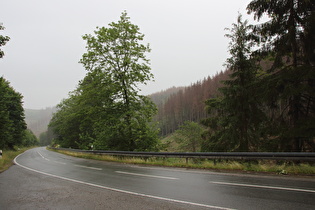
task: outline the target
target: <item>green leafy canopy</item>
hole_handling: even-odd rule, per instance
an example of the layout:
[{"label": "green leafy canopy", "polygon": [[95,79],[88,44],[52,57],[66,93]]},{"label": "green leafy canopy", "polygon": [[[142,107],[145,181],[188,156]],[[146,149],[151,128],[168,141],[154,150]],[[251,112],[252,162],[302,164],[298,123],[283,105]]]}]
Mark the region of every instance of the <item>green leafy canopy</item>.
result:
[{"label": "green leafy canopy", "polygon": [[153,102],[145,96],[139,94],[140,90],[137,85],[143,84],[152,79],[153,75],[150,71],[149,60],[145,55],[150,52],[149,45],[142,44],[144,35],[139,32],[139,27],[131,23],[127,13],[123,12],[119,21],[110,23],[108,27],[97,27],[93,35],[89,34],[84,35],[83,38],[86,42],[86,53],[84,53],[80,62],[88,72],[86,76],[79,84],[77,90],[73,92],[69,98],[59,105],[60,110],[54,117],[51,124],[59,135],[59,143],[67,146],[87,148],[92,146],[99,149],[130,150],[154,150],[157,143],[157,131],[152,125],[151,121],[153,116],[157,110]]}]

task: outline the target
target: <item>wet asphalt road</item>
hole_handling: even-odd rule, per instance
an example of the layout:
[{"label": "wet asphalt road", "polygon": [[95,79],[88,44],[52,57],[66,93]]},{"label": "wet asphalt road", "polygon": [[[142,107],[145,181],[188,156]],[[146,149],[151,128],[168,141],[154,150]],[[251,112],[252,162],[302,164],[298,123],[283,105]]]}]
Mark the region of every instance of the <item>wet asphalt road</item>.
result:
[{"label": "wet asphalt road", "polygon": [[155,167],[141,167],[133,165],[121,164],[75,158],[49,151],[44,148],[35,148],[24,153],[16,158],[16,165],[0,175],[0,209],[315,209],[315,179],[310,179],[286,177],[218,173],[199,170],[190,170]]}]

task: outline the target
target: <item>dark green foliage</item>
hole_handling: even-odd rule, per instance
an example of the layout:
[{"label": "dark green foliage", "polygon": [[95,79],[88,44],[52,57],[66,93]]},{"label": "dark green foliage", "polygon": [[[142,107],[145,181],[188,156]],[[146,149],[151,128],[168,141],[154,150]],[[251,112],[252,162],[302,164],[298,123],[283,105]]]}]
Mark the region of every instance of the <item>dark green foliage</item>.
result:
[{"label": "dark green foliage", "polygon": [[27,147],[38,145],[39,145],[39,142],[37,138],[31,130],[27,129],[23,132],[25,133],[24,135],[24,139],[23,137],[22,144],[20,145]]},{"label": "dark green foliage", "polygon": [[8,81],[7,82],[2,76],[0,79],[0,148],[6,148],[13,149],[15,145],[22,145],[25,134],[26,124],[24,120],[24,110],[22,106],[22,95],[14,90],[10,85]]},{"label": "dark green foliage", "polygon": [[109,24],[109,28],[101,27],[94,31],[94,35],[86,35],[82,38],[87,41],[87,51],[82,57],[80,61],[88,72],[86,76],[80,83],[76,91],[71,94],[70,97],[58,105],[58,111],[54,116],[50,124],[53,127],[56,134],[56,141],[64,147],[69,147],[85,149],[92,148],[96,149],[119,150],[155,150],[157,143],[157,131],[150,122],[156,111],[156,105],[147,97],[139,94],[138,84],[144,84],[154,76],[150,72],[149,61],[146,57],[146,53],[150,51],[150,47],[141,44],[144,36],[139,31],[138,27],[130,22],[125,11],[118,22]]},{"label": "dark green foliage", "polygon": [[210,117],[210,118],[202,122],[210,127],[209,134],[205,136],[209,139],[204,142],[202,150],[207,151],[207,150],[216,151],[249,151],[252,146],[255,145],[259,137],[259,133],[258,129],[264,116],[260,109],[255,87],[256,77],[258,70],[255,60],[251,56],[251,49],[253,45],[252,37],[252,27],[245,21],[243,22],[240,14],[237,21],[229,31],[231,32],[225,36],[230,37],[230,51],[231,57],[227,61],[227,67],[231,70],[230,79],[225,81],[224,82],[225,86],[219,89],[223,97],[210,99],[206,102]]},{"label": "dark green foliage", "polygon": [[79,123],[80,121],[80,117],[78,113],[77,112],[77,97],[73,96],[69,97],[71,98],[65,99],[57,106],[58,110],[55,114],[54,114],[49,126],[53,128],[55,135],[56,133],[56,138],[60,143],[63,147],[82,148],[76,143],[79,139],[79,131],[80,127]]},{"label": "dark green foliage", "polygon": [[255,33],[259,35],[263,41],[263,45],[258,52],[262,59],[267,59],[266,55],[272,58],[272,64],[271,68],[267,69],[269,73],[262,80],[260,84],[264,86],[263,98],[270,109],[270,121],[272,129],[270,129],[269,135],[278,138],[279,142],[279,149],[282,151],[314,151],[314,143],[315,129],[314,125],[315,105],[315,94],[314,90],[315,82],[315,38],[314,34],[315,24],[315,2],[307,0],[280,0],[272,1],[254,0],[248,6],[248,11],[255,14],[255,18],[259,19],[265,14],[271,17],[270,21],[256,26]]}]

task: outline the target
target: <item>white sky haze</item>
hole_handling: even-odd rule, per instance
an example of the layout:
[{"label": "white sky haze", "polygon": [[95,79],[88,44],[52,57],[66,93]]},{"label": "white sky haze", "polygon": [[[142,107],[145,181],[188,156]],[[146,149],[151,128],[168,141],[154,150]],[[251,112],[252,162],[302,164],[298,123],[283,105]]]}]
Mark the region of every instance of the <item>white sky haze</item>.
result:
[{"label": "white sky haze", "polygon": [[10,41],[3,48],[5,55],[0,61],[0,76],[4,76],[16,90],[24,96],[24,107],[31,109],[40,109],[57,105],[62,99],[67,97],[69,92],[75,89],[79,81],[85,76],[86,72],[78,62],[85,51],[85,43],[81,36],[85,34],[92,34],[96,27],[107,27],[109,23],[118,21],[122,12],[126,10],[132,23],[140,26],[140,32],[145,35],[144,42],[149,43],[152,50],[150,54],[152,72],[155,77],[155,82],[149,82],[147,86],[142,87],[142,93],[146,95],[175,86],[186,86],[208,76],[212,76],[224,69],[223,64],[229,55],[227,51],[228,39],[223,36],[227,32],[223,29],[231,26],[240,11],[247,18],[245,10],[250,0],[223,0],[217,1],[205,0],[73,0],[0,0],[0,22],[6,28],[0,34],[10,36]]}]

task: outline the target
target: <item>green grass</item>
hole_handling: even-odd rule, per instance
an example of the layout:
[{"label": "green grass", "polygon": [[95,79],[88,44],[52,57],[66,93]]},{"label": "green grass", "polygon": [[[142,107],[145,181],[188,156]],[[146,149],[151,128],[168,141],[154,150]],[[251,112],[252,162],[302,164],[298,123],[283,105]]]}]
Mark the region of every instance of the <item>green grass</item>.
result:
[{"label": "green grass", "polygon": [[128,157],[121,157],[105,155],[100,155],[81,153],[77,152],[49,149],[57,152],[68,155],[81,158],[92,159],[106,161],[116,162],[132,164],[141,164],[157,166],[174,167],[204,169],[231,171],[246,172],[256,172],[276,174],[289,175],[315,175],[315,165],[306,163],[300,164],[296,164],[289,162],[278,163],[275,161],[267,161],[267,160],[255,162],[241,161],[220,161],[193,159],[189,159],[187,163],[185,158],[156,158],[154,157],[150,158]]},{"label": "green grass", "polygon": [[13,165],[13,161],[15,157],[27,150],[31,148],[29,147],[27,148],[21,148],[14,150],[3,150],[2,158],[0,158],[0,173],[6,170],[11,166]]}]

